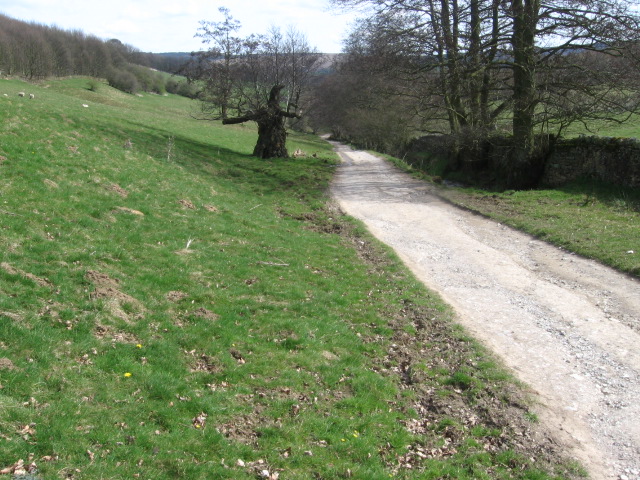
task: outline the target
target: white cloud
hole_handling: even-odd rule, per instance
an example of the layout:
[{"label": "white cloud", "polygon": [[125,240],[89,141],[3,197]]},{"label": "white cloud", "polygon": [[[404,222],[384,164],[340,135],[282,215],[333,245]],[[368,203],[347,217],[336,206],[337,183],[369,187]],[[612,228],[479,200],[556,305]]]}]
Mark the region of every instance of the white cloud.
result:
[{"label": "white cloud", "polygon": [[118,38],[126,36],[133,34],[139,34],[142,30],[139,22],[135,22],[127,19],[120,19],[106,25],[102,31],[106,33],[102,35],[95,34],[103,37],[114,38]]}]

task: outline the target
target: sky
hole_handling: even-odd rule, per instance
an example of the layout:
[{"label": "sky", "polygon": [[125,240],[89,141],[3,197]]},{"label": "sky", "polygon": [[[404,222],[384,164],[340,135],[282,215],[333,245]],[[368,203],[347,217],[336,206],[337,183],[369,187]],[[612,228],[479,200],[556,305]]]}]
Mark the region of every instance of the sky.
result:
[{"label": "sky", "polygon": [[222,6],[227,7],[233,17],[242,23],[241,37],[254,33],[266,33],[270,26],[280,27],[284,33],[290,26],[306,35],[309,44],[323,53],[339,53],[342,49],[342,41],[347,35],[351,24],[358,14],[354,12],[346,13],[331,8],[328,0],[74,0],[0,0],[0,13],[12,18],[68,30],[78,30],[105,40],[115,38],[144,52],[188,52],[206,49],[199,38],[195,37],[201,21],[218,21],[223,18],[217,9]]}]

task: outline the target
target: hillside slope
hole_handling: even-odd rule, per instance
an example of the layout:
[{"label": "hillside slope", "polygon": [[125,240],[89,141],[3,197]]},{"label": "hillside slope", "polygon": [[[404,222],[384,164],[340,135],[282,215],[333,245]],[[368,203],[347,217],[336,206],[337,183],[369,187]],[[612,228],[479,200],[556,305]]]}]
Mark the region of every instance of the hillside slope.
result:
[{"label": "hillside slope", "polygon": [[199,122],[188,116],[195,104],[176,96],[130,96],[101,85],[97,92],[87,90],[85,79],[75,78],[30,85],[14,80],[0,80],[1,123],[0,169],[0,472],[42,479],[151,478],[157,479],[348,478],[571,478],[579,470],[566,461],[535,423],[525,397],[494,360],[450,321],[451,311],[416,281],[393,255],[376,243],[359,226],[328,206],[326,192],[336,161],[329,145],[312,137],[291,135],[289,149],[307,151],[306,159],[265,161],[250,157],[256,137],[255,129]]}]

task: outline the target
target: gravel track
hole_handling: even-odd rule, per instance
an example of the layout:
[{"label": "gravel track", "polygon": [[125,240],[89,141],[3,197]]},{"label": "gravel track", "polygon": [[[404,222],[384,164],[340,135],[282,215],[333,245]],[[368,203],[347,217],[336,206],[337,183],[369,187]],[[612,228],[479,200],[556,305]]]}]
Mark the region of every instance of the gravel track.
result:
[{"label": "gravel track", "polygon": [[332,187],[332,195],[343,211],[365,223],[373,235],[393,248],[419,279],[442,296],[457,311],[459,323],[501,358],[517,377],[532,388],[539,400],[538,416],[559,443],[586,468],[594,479],[640,480],[640,282],[606,267],[557,248],[500,224],[454,206],[438,197],[430,185],[412,178],[375,156],[333,143],[342,160]]}]

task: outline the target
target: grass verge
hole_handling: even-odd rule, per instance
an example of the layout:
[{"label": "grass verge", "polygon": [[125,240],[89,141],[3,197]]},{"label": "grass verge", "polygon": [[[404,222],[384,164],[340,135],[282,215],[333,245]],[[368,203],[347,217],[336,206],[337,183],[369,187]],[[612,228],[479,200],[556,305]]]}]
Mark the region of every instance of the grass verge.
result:
[{"label": "grass verge", "polygon": [[573,182],[559,188],[522,191],[492,192],[464,188],[448,188],[440,190],[440,194],[454,203],[480,213],[585,257],[594,259],[633,276],[640,277],[640,192],[636,189],[611,186],[589,180]]},{"label": "grass verge", "polygon": [[[332,209],[325,193],[337,160],[327,144],[311,136],[291,135],[290,148],[306,151],[306,159],[267,161],[251,158],[256,129],[198,122],[189,117],[192,102],[175,96],[128,96],[104,86],[90,92],[86,79],[74,78],[32,86],[13,80],[0,81],[2,136],[0,154],[0,472],[37,479],[151,478],[156,479],[238,479],[381,478],[532,479],[569,478],[582,474],[539,431],[525,394],[489,355],[452,322],[449,308],[418,283],[391,252],[374,241],[361,226]],[[17,97],[17,91],[35,92],[35,99]]]},{"label": "grass verge", "polygon": [[[580,179],[557,188],[514,191],[494,191],[475,188],[446,186],[438,184],[437,194],[457,205],[491,218],[572,252],[598,261],[630,275],[640,278],[640,190],[627,187],[608,185],[593,179]],[[397,158],[382,155],[400,169],[429,182],[432,178]]]}]

